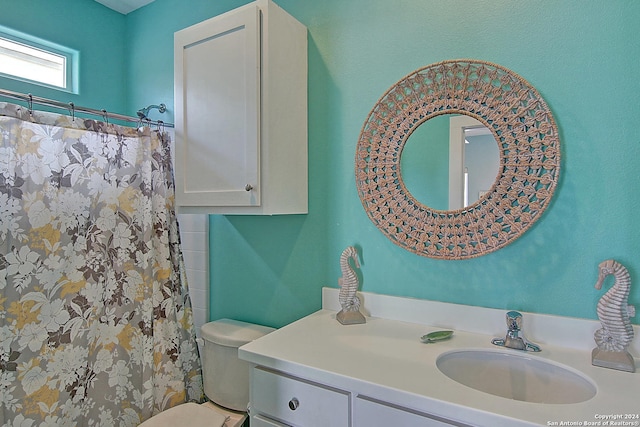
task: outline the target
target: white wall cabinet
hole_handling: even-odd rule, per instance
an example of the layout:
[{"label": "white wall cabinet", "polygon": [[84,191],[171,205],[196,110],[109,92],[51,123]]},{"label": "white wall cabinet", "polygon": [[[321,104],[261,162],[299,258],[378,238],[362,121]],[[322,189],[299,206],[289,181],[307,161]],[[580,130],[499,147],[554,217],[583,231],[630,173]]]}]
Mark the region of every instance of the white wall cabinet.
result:
[{"label": "white wall cabinet", "polygon": [[179,31],[174,34],[175,154],[176,203],[180,213],[262,214],[296,214],[308,212],[307,143],[307,30],[304,26],[270,0],[259,0],[247,5]]}]

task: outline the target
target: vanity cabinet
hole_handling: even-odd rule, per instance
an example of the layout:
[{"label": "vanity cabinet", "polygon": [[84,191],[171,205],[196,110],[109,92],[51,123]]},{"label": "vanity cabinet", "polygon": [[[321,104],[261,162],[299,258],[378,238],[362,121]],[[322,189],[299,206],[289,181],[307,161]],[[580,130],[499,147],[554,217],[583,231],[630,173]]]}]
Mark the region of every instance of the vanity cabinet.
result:
[{"label": "vanity cabinet", "polygon": [[252,427],[282,427],[286,426],[301,427],[364,427],[411,426],[432,427],[463,426],[463,424],[452,424],[443,419],[360,395],[355,391],[345,391],[337,388],[292,376],[282,372],[274,371],[261,367],[254,367],[251,376],[250,409]]},{"label": "vanity cabinet", "polygon": [[175,163],[176,203],[179,213],[262,214],[298,214],[308,212],[307,143],[307,30],[304,26],[270,0],[259,0],[247,5],[176,32],[174,38]]},{"label": "vanity cabinet", "polygon": [[[500,310],[361,292],[362,310],[367,312],[366,323],[346,326],[336,320],[339,309],[339,288],[323,288],[322,309],[240,347],[237,353],[241,359],[253,364],[250,402],[251,426],[274,426],[315,427],[340,426],[361,427],[416,426],[533,427],[568,420],[583,420],[596,414],[637,414],[640,383],[636,374],[593,366],[591,360],[594,330],[601,326],[599,321],[527,313],[527,328],[536,339],[543,333],[545,345],[541,352],[528,354],[512,349],[500,349],[491,343],[493,338],[504,333],[504,311]],[[496,354],[496,362],[502,363],[502,355],[524,363],[516,369],[509,363],[500,374],[483,380],[486,384],[510,383],[520,393],[524,389],[529,393],[537,381],[550,382],[534,373],[538,363],[567,368],[584,377],[597,391],[593,397],[564,404],[540,403],[495,395],[457,382],[438,366],[438,360],[450,354],[478,350],[486,354],[470,373],[481,370],[490,353]],[[420,338],[427,332],[441,329],[445,325],[455,331],[451,339],[426,345]],[[640,340],[633,343],[633,354],[640,354]],[[549,397],[556,391],[554,386],[541,393]],[[532,375],[530,382],[519,375],[525,371]],[[560,346],[569,342],[573,347]],[[574,377],[565,377],[571,383]]]}]

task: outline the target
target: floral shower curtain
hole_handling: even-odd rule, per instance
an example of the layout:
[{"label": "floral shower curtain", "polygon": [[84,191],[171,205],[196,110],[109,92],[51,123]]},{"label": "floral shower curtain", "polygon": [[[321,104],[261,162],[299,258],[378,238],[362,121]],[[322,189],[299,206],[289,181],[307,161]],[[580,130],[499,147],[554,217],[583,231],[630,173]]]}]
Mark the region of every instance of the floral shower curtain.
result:
[{"label": "floral shower curtain", "polygon": [[168,135],[145,128],[140,130],[49,113],[31,112],[17,105],[0,102],[0,426],[134,426],[158,412],[186,401],[199,401],[203,398],[200,360],[198,355],[173,203],[174,194]]}]

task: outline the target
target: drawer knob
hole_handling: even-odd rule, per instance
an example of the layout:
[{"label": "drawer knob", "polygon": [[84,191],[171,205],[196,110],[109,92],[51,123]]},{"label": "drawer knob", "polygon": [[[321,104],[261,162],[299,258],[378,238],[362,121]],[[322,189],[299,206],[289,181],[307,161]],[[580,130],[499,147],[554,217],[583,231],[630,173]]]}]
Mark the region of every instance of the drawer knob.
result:
[{"label": "drawer knob", "polygon": [[254,188],[253,187],[251,184],[247,184],[245,187],[245,191],[249,192],[250,191]]},{"label": "drawer knob", "polygon": [[299,406],[299,400],[295,397],[291,399],[288,404],[290,409],[292,410],[296,410]]}]

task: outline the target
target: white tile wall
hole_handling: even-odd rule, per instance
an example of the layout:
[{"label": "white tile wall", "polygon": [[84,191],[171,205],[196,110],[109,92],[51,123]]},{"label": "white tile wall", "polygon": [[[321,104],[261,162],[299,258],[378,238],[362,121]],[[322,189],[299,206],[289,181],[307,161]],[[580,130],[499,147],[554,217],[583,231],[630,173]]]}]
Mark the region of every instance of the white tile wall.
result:
[{"label": "white tile wall", "polygon": [[209,276],[208,225],[208,215],[178,214],[178,220],[180,228],[182,247],[186,270],[187,278],[193,311],[197,338],[201,337],[200,327],[208,321],[209,311],[208,307],[209,297]]}]

